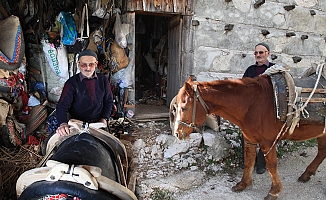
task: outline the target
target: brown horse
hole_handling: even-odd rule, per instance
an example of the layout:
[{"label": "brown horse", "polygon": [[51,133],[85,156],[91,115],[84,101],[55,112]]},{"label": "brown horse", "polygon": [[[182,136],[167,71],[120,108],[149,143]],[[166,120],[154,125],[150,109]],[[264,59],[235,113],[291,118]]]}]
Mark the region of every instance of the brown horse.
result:
[{"label": "brown horse", "polygon": [[244,152],[244,172],[241,181],[236,184],[231,190],[238,192],[243,190],[252,184],[252,173],[254,166],[256,154],[256,147],[258,143],[265,155],[266,165],[272,180],[272,184],[268,194],[265,199],[269,200],[278,198],[278,194],[282,189],[282,185],[278,175],[277,166],[277,155],[275,143],[280,140],[287,139],[298,141],[308,140],[316,137],[318,141],[318,152],[315,158],[306,169],[304,173],[299,177],[299,181],[306,182],[310,180],[310,176],[315,174],[318,167],[322,162],[326,156],[326,134],[323,133],[324,124],[300,124],[300,126],[295,128],[293,133],[289,134],[288,129],[284,128],[285,123],[276,118],[274,112],[273,87],[269,75],[262,75],[256,78],[248,78],[229,80],[220,80],[208,82],[195,82],[189,79],[180,90],[176,98],[176,111],[174,119],[174,127],[171,133],[180,139],[188,139],[191,132],[197,127],[201,126],[204,122],[207,114],[213,113],[222,117],[239,126],[245,139]]}]

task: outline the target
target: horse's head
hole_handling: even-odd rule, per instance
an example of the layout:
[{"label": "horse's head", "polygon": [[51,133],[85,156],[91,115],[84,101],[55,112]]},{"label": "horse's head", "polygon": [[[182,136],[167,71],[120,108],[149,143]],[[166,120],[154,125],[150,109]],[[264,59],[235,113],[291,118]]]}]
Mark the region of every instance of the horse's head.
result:
[{"label": "horse's head", "polygon": [[197,87],[191,79],[189,78],[187,82],[185,82],[183,87],[179,90],[178,94],[173,101],[175,101],[174,105],[174,116],[172,120],[172,134],[181,140],[185,139],[189,139],[190,134],[192,133],[194,129],[198,129],[204,122],[206,118],[207,111],[207,107],[199,93]]}]

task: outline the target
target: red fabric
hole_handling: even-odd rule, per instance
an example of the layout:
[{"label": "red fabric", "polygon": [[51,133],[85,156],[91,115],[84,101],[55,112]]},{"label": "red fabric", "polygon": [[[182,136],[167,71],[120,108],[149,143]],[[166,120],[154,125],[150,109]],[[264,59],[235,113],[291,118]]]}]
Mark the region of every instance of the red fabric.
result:
[{"label": "red fabric", "polygon": [[21,91],[21,94],[23,106],[21,107],[25,108],[26,108],[26,107],[28,104],[28,96],[26,92],[25,91]]},{"label": "red fabric", "polygon": [[28,138],[28,145],[38,145],[40,143],[38,139],[32,135],[29,135]]},{"label": "red fabric", "polygon": [[[46,200],[63,200],[68,199],[68,196],[69,195],[63,194],[59,194],[55,195],[51,195],[47,197],[46,196]],[[76,200],[80,200],[79,199],[78,197],[74,197],[71,199]],[[69,199],[70,199],[72,198],[70,196]]]}]

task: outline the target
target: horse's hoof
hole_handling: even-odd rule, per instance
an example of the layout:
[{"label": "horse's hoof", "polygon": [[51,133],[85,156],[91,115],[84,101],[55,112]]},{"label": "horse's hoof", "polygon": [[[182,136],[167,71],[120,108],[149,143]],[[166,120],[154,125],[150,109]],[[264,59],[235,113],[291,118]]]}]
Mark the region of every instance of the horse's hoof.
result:
[{"label": "horse's hoof", "polygon": [[264,199],[265,200],[276,200],[278,197],[278,195],[273,195],[269,193]]},{"label": "horse's hoof", "polygon": [[235,192],[239,192],[243,191],[246,187],[243,183],[242,185],[240,181],[239,183],[238,183],[234,186],[232,187],[232,191]]},{"label": "horse's hoof", "polygon": [[310,180],[310,176],[306,177],[308,176],[301,175],[298,179],[299,182],[303,182],[304,183],[309,181]]}]

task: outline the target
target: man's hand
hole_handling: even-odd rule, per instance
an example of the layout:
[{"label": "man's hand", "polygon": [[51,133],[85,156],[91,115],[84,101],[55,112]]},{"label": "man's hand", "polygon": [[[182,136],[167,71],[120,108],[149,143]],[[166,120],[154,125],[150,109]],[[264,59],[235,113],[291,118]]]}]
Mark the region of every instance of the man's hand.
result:
[{"label": "man's hand", "polygon": [[103,118],[102,118],[98,121],[104,123],[105,125],[106,128],[108,124],[107,125],[107,120]]},{"label": "man's hand", "polygon": [[60,135],[61,136],[69,135],[70,134],[69,125],[66,123],[61,123],[63,124],[59,124],[61,125],[57,128],[56,133]]}]

